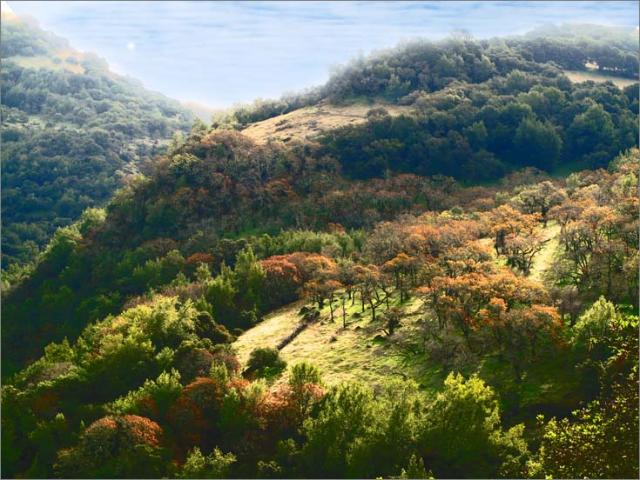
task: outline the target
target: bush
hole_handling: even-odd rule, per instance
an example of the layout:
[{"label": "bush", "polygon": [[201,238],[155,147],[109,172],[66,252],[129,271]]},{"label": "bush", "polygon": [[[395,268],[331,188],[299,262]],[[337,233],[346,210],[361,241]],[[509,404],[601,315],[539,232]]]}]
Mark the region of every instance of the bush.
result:
[{"label": "bush", "polygon": [[180,478],[227,478],[231,465],[236,462],[236,458],[232,453],[224,454],[216,447],[211,454],[207,456],[203,455],[198,447],[195,447],[189,454],[185,463],[180,473]]},{"label": "bush", "polygon": [[167,460],[161,447],[163,431],[159,425],[147,418],[134,415],[104,417],[90,425],[83,434],[78,445],[74,448],[63,450],[58,454],[58,462],[55,467],[58,474],[64,478],[132,478],[152,476],[163,476]]},{"label": "bush", "polygon": [[279,350],[272,348],[258,348],[251,352],[248,364],[249,371],[255,373],[255,376],[267,378],[274,377],[280,374],[286,367],[286,362],[280,358]]}]

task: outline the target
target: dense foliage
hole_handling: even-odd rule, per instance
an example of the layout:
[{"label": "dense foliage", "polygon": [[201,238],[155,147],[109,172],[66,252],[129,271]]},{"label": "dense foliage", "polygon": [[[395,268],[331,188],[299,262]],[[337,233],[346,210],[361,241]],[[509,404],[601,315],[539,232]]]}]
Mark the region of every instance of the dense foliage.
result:
[{"label": "dense foliage", "polygon": [[77,219],[84,209],[104,203],[122,183],[126,176],[139,171],[144,162],[161,153],[175,131],[188,129],[192,116],[181,108],[178,103],[146,90],[136,82],[113,75],[101,59],[73,51],[63,40],[20,20],[2,19],[2,103],[0,109],[2,120],[2,264],[5,269],[10,263],[30,261],[48,241],[57,227],[68,225]]},{"label": "dense foliage", "polygon": [[551,77],[537,76],[514,69],[505,77],[498,77],[480,85],[456,84],[434,94],[420,94],[415,101],[416,115],[391,117],[383,111],[374,113],[364,125],[348,126],[326,135],[327,152],[339,160],[345,173],[354,178],[380,177],[387,172],[409,172],[425,175],[444,174],[464,181],[483,181],[496,179],[515,168],[531,166],[551,172],[570,165],[574,168],[603,168],[621,150],[637,145],[637,103],[638,85],[630,86],[622,91],[612,84],[571,84],[563,74]]},{"label": "dense foliage", "polygon": [[[529,41],[479,42],[457,39],[441,44],[417,44],[350,66],[329,84],[340,100],[362,94],[413,103],[415,114],[395,118],[373,109],[365,124],[328,133],[322,142],[255,143],[238,132],[196,123],[187,138],[178,138],[144,175],[135,175],[104,209],[86,208],[76,222],[59,229],[28,271],[5,278],[2,307],[2,463],[4,477],[145,478],[449,478],[638,477],[638,176],[640,152],[636,146],[637,88],[620,90],[610,83],[572,85],[554,64],[533,59]],[[396,367],[370,383],[336,381],[332,365],[322,370],[287,356],[287,347],[310,331],[323,333],[331,325],[355,343],[339,360],[342,368],[365,349]],[[240,340],[260,329],[263,317],[285,306],[291,329],[241,351]],[[483,186],[462,186],[452,176],[468,181],[503,178]],[[345,340],[333,336],[313,346],[319,352]],[[604,61],[588,50],[582,61]],[[404,70],[414,63],[421,75]],[[552,61],[563,65],[558,51]]]},{"label": "dense foliage", "polygon": [[369,101],[381,98],[394,103],[412,104],[422,92],[432,93],[461,82],[479,84],[498,77],[503,77],[515,70],[534,76],[548,77],[557,75],[563,69],[586,71],[595,67],[601,72],[637,79],[639,70],[637,57],[638,45],[637,31],[633,28],[608,27],[596,25],[564,25],[537,29],[522,37],[490,39],[476,42],[463,33],[440,42],[413,41],[397,48],[376,52],[366,57],[360,57],[337,69],[326,84],[306,92],[284,96],[277,100],[258,100],[251,105],[241,106],[217,119],[220,124],[239,127],[316,103],[322,100],[341,103],[357,100]]},{"label": "dense foliage", "polygon": [[[574,173],[565,182],[535,181],[528,175],[497,190],[475,188],[471,202],[458,193],[459,207],[380,223],[360,240],[333,226],[333,233],[294,232],[245,239],[230,268],[214,250],[193,254],[188,262],[177,249],[135,266],[126,283],[161,291],[130,299],[122,313],[87,326],[75,344],[64,341],[46,346],[45,355],[13,377],[3,391],[4,465],[12,475],[83,477],[154,476],[326,477],[425,476],[447,477],[632,476],[637,474],[637,320],[623,305],[638,307],[637,289],[626,288],[637,274],[637,149],[617,158],[608,171]],[[303,296],[311,304],[300,311],[300,329],[319,320],[344,323],[363,322],[362,314],[344,316],[345,301],[359,304],[392,340],[403,327],[402,304],[414,296],[422,300],[423,338],[414,337],[404,346],[443,369],[468,375],[450,375],[435,392],[425,392],[409,381],[384,381],[375,392],[358,384],[322,385],[318,372],[309,365],[292,365],[285,382],[276,381],[286,368],[276,349],[260,348],[252,352],[244,370],[229,343],[265,311]],[[59,232],[35,274],[59,262],[74,264],[76,245],[97,240],[108,219],[94,213],[75,226]],[[526,247],[544,242],[545,222],[561,228],[554,266],[547,271],[547,288],[526,276],[521,259],[540,252]],[[561,383],[566,367],[574,373],[573,398],[542,396],[539,403],[531,403],[530,392],[537,382]],[[388,306],[396,294],[401,298],[397,308]]]}]

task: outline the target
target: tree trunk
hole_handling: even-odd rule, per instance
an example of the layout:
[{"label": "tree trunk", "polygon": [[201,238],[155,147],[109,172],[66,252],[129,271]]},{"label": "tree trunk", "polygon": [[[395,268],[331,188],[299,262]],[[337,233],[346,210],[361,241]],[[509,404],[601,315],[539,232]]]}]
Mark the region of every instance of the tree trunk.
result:
[{"label": "tree trunk", "polygon": [[372,321],[375,321],[376,319],[376,315],[375,313],[376,307],[374,304],[372,297],[369,297],[369,303],[371,308],[372,314]]},{"label": "tree trunk", "polygon": [[342,312],[343,328],[346,329],[346,314],[345,303],[345,299],[346,298],[342,297]]}]

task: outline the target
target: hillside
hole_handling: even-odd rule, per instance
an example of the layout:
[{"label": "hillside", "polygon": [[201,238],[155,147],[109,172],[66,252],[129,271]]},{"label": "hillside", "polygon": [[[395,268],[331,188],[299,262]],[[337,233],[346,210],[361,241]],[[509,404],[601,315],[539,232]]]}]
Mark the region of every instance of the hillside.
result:
[{"label": "hillside", "polygon": [[[413,379],[425,388],[432,389],[444,379],[444,372],[436,362],[421,363],[415,350],[415,340],[423,334],[422,318],[428,313],[428,307],[420,296],[401,302],[397,296],[391,296],[390,307],[403,309],[402,329],[390,339],[385,333],[383,321],[372,321],[370,308],[367,304],[363,310],[359,304],[348,302],[346,313],[346,329],[339,310],[335,320],[331,320],[328,306],[321,310],[322,320],[307,327],[291,341],[279,349],[284,360],[290,363],[307,362],[314,364],[322,371],[324,381],[330,385],[337,385],[345,381],[361,381],[370,385],[384,384],[386,378],[396,376]],[[299,310],[305,303],[297,302],[265,316],[259,324],[243,333],[232,345],[236,350],[241,365],[246,368],[251,352],[257,348],[265,347],[276,348],[295,331],[302,320]],[[541,236],[545,243],[543,249],[534,257],[529,278],[542,283],[543,277],[552,265],[560,239],[560,226],[554,224],[542,229]],[[568,378],[547,378],[547,382],[558,384],[567,383]],[[503,259],[490,252],[497,265],[504,264]],[[480,240],[490,246],[493,242],[490,236]],[[541,397],[534,400],[541,402],[545,399]],[[522,388],[532,388],[531,384]],[[548,391],[539,394],[549,395]]]},{"label": "hillside", "polygon": [[2,13],[2,132],[2,269],[13,263],[28,263],[49,240],[56,228],[67,225],[78,219],[84,209],[104,204],[127,177],[145,169],[144,164],[164,151],[174,132],[189,130],[193,115],[177,103],[158,94],[146,91],[140,84],[111,73],[103,60],[93,55],[77,52],[64,40],[42,30],[31,21]]},{"label": "hillside", "polygon": [[[58,232],[30,276],[5,294],[4,369],[11,369],[10,357],[32,358],[49,341],[76,336],[88,322],[119,311],[128,299],[172,280],[164,274],[154,275],[150,262],[167,263],[168,272],[178,272],[182,263],[197,255],[214,256],[213,268],[233,264],[236,253],[266,234],[279,238],[281,229],[325,230],[336,224],[351,235],[402,215],[462,206],[471,199],[449,176],[466,183],[494,181],[519,169],[534,167],[553,173],[556,169],[605,167],[618,152],[636,145],[637,88],[620,89],[610,84],[572,83],[552,64],[536,63],[519,56],[519,50],[481,43],[450,41],[439,43],[414,43],[338,73],[324,88],[334,97],[347,86],[355,96],[357,85],[380,85],[372,91],[369,105],[322,104],[276,117],[250,124],[240,133],[224,130],[224,124],[215,124],[212,131],[200,123],[186,140],[176,140],[167,156],[150,167],[148,179],[138,178],[116,196],[105,211],[88,211],[77,225]],[[427,63],[431,75],[417,79],[432,91],[414,90],[403,107],[387,103],[384,109],[370,108],[385,88],[384,79],[408,66]],[[12,170],[22,165],[12,154],[29,144],[7,141],[3,183],[19,182],[19,188],[4,188],[4,209],[28,195],[20,190],[33,185]],[[297,138],[286,143],[263,143],[281,126],[302,133],[310,128],[308,117],[323,117],[328,129],[313,139]],[[101,176],[83,169],[92,181],[77,183],[95,193]],[[83,207],[67,195],[68,209]],[[56,130],[53,149],[65,136]],[[441,68],[448,59],[458,59],[445,70]],[[236,121],[248,115],[238,111]],[[39,186],[38,196],[48,191]],[[53,135],[51,128],[41,134]]]},{"label": "hillside", "polygon": [[406,106],[392,105],[381,103],[373,103],[371,104],[356,104],[345,106],[340,105],[322,104],[306,107],[250,124],[241,129],[242,134],[259,143],[264,143],[270,139],[288,142],[293,139],[302,140],[314,140],[326,132],[346,126],[358,125],[366,122],[368,111],[379,109],[383,109],[393,116],[409,113],[412,107]]},{"label": "hillside", "polygon": [[[50,343],[43,356],[10,380],[10,388],[3,388],[3,407],[14,414],[3,416],[3,463],[13,475],[88,476],[92,474],[196,476],[199,450],[212,451],[211,438],[223,449],[205,462],[226,462],[211,475],[264,476],[273,469],[304,477],[319,469],[340,477],[346,470],[390,476],[412,463],[416,454],[443,478],[465,471],[479,477],[495,472],[508,477],[538,477],[541,472],[577,476],[597,468],[600,476],[637,471],[637,464],[627,461],[638,447],[633,427],[637,414],[637,316],[631,313],[637,306],[637,237],[627,235],[637,227],[637,171],[639,159],[637,148],[614,160],[609,171],[582,171],[563,182],[542,181],[531,174],[509,177],[499,188],[455,190],[455,207],[382,222],[365,233],[292,231],[275,236],[247,237],[230,268],[219,263],[225,250],[201,252],[185,259],[176,249],[127,273],[122,259],[115,269],[125,282],[146,282],[148,293],[131,299],[118,314],[86,326],[76,342]],[[365,464],[350,462],[331,471],[312,451],[330,446],[313,435],[349,432],[357,425],[361,441],[395,430],[400,413],[408,430],[400,434],[410,451],[377,462],[379,442],[372,445]],[[450,431],[452,421],[471,407],[479,426],[491,417],[490,438],[516,440],[517,460],[478,441],[473,450],[490,454],[492,465],[482,466],[444,451],[433,452],[421,435],[438,439]],[[82,234],[94,239],[103,220],[95,217],[57,237],[41,267],[49,270],[65,257],[72,282],[91,258],[69,250]],[[566,443],[558,434],[577,435],[584,427],[610,433],[599,443],[595,466],[585,466],[577,456],[565,457]],[[124,447],[112,447],[105,462],[90,446],[119,436],[143,448],[132,453]],[[54,436],[58,452],[41,446],[41,431]],[[441,419],[440,407],[447,414],[446,431],[425,430]],[[455,429],[468,442],[469,419]],[[283,442],[300,451],[294,455],[279,450]],[[138,248],[127,255],[129,262],[144,252]],[[576,235],[588,235],[589,242],[575,244]],[[323,418],[347,423],[325,426]],[[162,248],[157,240],[145,249]],[[69,431],[83,431],[78,441]],[[109,270],[106,263],[89,269]]]},{"label": "hillside", "polygon": [[[348,478],[632,478],[638,474],[638,315],[638,85],[571,81],[564,72],[595,61],[620,77],[634,72],[624,46],[598,30],[605,40],[582,51],[582,36],[476,41],[458,37],[439,42],[415,42],[350,63],[317,90],[217,115],[211,127],[198,121],[120,189],[103,208],[86,208],[75,222],[57,230],[29,270],[2,285],[3,476],[35,478]],[[149,139],[143,124],[134,138]],[[52,139],[62,138],[61,129],[51,129]]]}]

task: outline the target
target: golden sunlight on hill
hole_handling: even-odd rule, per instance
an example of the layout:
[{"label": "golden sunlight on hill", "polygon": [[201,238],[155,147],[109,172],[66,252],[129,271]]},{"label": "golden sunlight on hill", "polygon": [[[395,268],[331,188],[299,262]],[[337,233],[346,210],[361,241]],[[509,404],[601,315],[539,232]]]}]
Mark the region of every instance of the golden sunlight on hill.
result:
[{"label": "golden sunlight on hill", "polygon": [[266,142],[268,138],[276,139],[286,142],[294,138],[310,139],[326,131],[345,126],[364,123],[367,113],[372,109],[381,107],[387,110],[391,116],[395,116],[412,111],[410,106],[405,106],[378,104],[357,104],[346,106],[340,106],[325,104],[320,104],[313,106],[307,107],[252,124],[245,128],[242,133],[260,143]]}]

